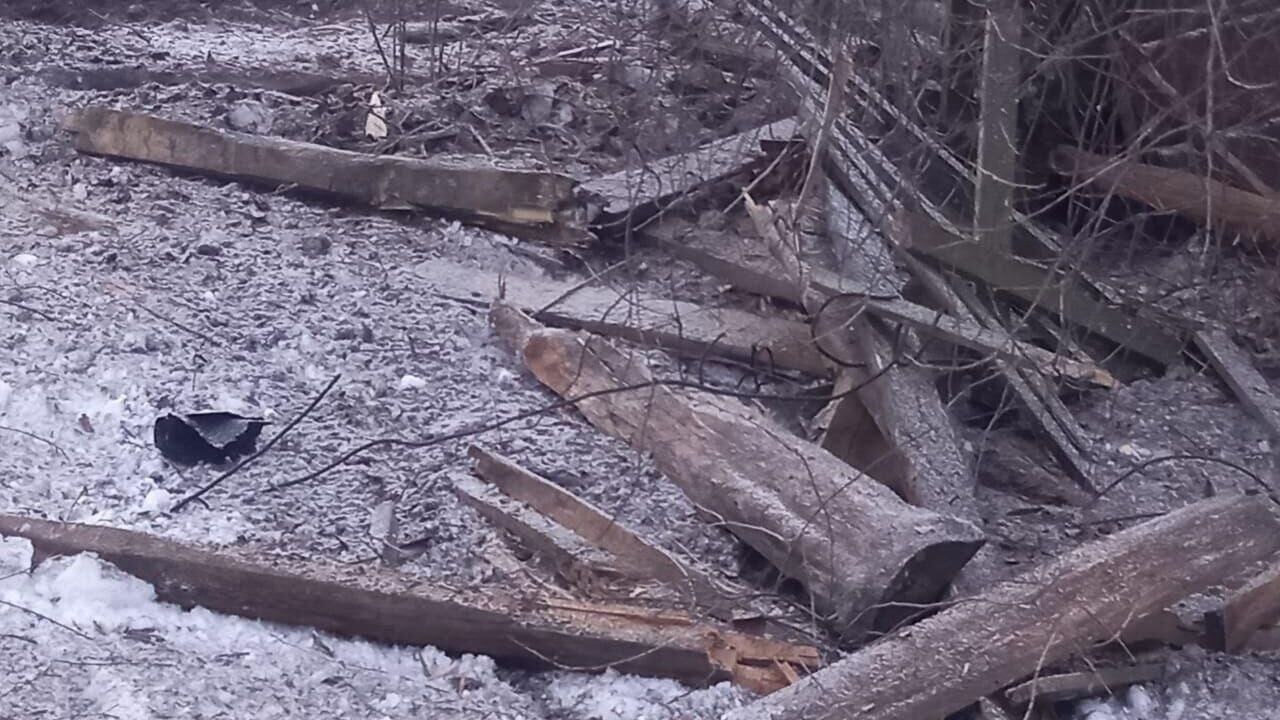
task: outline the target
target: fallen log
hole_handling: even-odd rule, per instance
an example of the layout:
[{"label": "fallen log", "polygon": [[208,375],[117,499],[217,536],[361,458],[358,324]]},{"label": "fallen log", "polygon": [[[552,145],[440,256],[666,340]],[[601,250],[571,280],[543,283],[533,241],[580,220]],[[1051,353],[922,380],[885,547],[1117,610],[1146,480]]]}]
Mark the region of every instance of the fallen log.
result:
[{"label": "fallen log", "polygon": [[990,329],[977,323],[929,309],[904,300],[884,300],[872,298],[860,300],[859,307],[882,318],[909,326],[920,332],[959,347],[968,348],[1015,365],[1034,367],[1047,376],[1103,388],[1115,388],[1118,382],[1108,371],[1093,363],[1083,363],[1032,344],[1020,341],[1001,331]]},{"label": "fallen log", "polygon": [[1254,496],[1219,497],[1202,501],[1075,550],[1016,579],[992,587],[988,593],[957,604],[812,675],[790,687],[728,715],[728,720],[832,720],[855,717],[861,720],[917,720],[945,717],[1042,667],[1055,663],[1094,644],[1117,636],[1132,619],[1147,615],[1273,556],[1280,548],[1280,523],[1266,499]]},{"label": "fallen log", "polygon": [[677,679],[698,686],[729,680],[762,693],[787,685],[787,673],[817,667],[819,659],[815,648],[777,642],[694,622],[685,614],[620,605],[575,602],[433,588],[414,577],[370,565],[326,563],[312,559],[274,557],[236,547],[214,552],[133,531],[0,514],[0,536],[27,538],[43,557],[91,553],[154,586],[159,599],[186,608],[201,606],[213,611],[401,645],[431,645],[447,652],[484,654],[521,668],[599,671],[612,667],[621,672]]},{"label": "fallen log", "polygon": [[1220,608],[1207,612],[1204,617],[1205,643],[1208,648],[1222,652],[1236,653],[1246,648],[1253,634],[1261,628],[1280,620],[1280,563],[1274,563],[1268,568],[1228,595]]},{"label": "fallen log", "polygon": [[418,274],[440,295],[485,307],[502,294],[504,301],[533,315],[535,319],[552,326],[584,330],[664,349],[694,359],[722,358],[766,369],[791,369],[818,376],[827,375],[829,363],[815,347],[809,327],[804,323],[731,309],[708,308],[692,303],[629,293],[622,294],[606,287],[574,285],[507,275],[501,277],[479,270],[440,261],[418,268]]},{"label": "fallen log", "polygon": [[[785,245],[774,226],[770,212],[747,202],[755,227],[784,272],[794,276],[803,305],[814,316],[815,334],[858,360],[844,370],[850,374],[858,398],[895,452],[891,458],[905,460],[905,473],[890,486],[907,502],[938,512],[954,515],[976,524],[981,522],[973,496],[974,483],[955,439],[955,433],[930,372],[911,364],[898,364],[894,346],[857,312],[857,299],[816,288],[813,269],[793,252],[786,258]],[[902,286],[887,252],[877,254],[873,245],[868,252],[851,255],[856,281],[868,283],[866,294],[897,295]],[[847,217],[840,205],[827,206],[828,233],[841,237]],[[902,352],[914,350],[915,337],[907,337]],[[855,401],[849,396],[835,402],[844,403]]]},{"label": "fallen log", "polygon": [[1124,158],[1112,158],[1061,145],[1052,154],[1050,164],[1054,171],[1080,182],[1097,186],[1102,192],[1113,193],[1139,201],[1159,211],[1172,211],[1203,224],[1220,222],[1248,236],[1280,243],[1280,200],[1236,188],[1215,179],[1175,169],[1150,165]]},{"label": "fallen log", "polygon": [[919,607],[894,607],[894,603],[932,603],[982,543],[982,534],[967,522],[908,505],[882,485],[845,464],[822,449],[793,437],[762,414],[742,402],[658,383],[642,365],[601,338],[545,328],[510,306],[496,304],[490,315],[497,333],[511,344],[534,375],[564,398],[599,393],[576,404],[593,425],[651,454],[658,468],[685,491],[695,505],[720,518],[724,525],[806,589],[817,612],[851,643],[871,631],[886,630]]},{"label": "fallen log", "polygon": [[578,197],[576,181],[566,176],[542,172],[503,169],[457,162],[365,154],[279,138],[237,133],[142,114],[91,106],[69,114],[63,126],[75,134],[75,147],[82,152],[159,164],[193,172],[319,192],[362,202],[381,209],[421,209],[526,237],[567,245],[586,245],[592,240],[586,228],[587,209]]}]

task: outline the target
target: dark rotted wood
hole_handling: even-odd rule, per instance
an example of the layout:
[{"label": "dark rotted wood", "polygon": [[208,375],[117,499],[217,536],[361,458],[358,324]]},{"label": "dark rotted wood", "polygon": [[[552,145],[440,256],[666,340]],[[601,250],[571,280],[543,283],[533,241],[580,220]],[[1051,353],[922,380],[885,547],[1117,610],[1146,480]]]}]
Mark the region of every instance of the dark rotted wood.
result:
[{"label": "dark rotted wood", "polygon": [[887,488],[824,450],[791,435],[762,413],[738,400],[657,384],[641,362],[598,337],[544,327],[513,308],[498,303],[490,314],[497,333],[509,342],[538,379],[566,398],[602,392],[576,405],[592,424],[651,454],[658,468],[683,489],[693,502],[721,519],[726,527],[808,590],[818,611],[851,641],[895,623],[903,612],[883,604],[932,602],[983,542],[979,530],[967,522],[906,504]]},{"label": "dark rotted wood", "polygon": [[1280,523],[1267,500],[1254,496],[1222,496],[1205,500],[1081,547],[1016,579],[994,586],[982,595],[953,606],[816,673],[787,688],[727,716],[731,720],[833,720],[855,717],[861,720],[940,720],[1034,671],[1113,637],[1136,618],[1159,610],[1273,556],[1280,548]]},{"label": "dark rotted wood", "polygon": [[236,133],[148,115],[92,106],[70,113],[64,126],[76,134],[75,145],[82,152],[153,163],[195,172],[304,189],[355,200],[383,209],[424,209],[549,242],[576,245],[589,244],[590,237],[585,228],[587,210],[577,197],[574,179],[553,173],[504,169],[471,163],[371,155],[278,138]]},{"label": "dark rotted wood", "polygon": [[1280,242],[1280,200],[1233,187],[1216,179],[1172,168],[1159,167],[1124,158],[1112,158],[1061,145],[1053,152],[1051,163],[1054,171],[1080,182],[1095,186],[1102,193],[1115,193],[1141,202],[1159,211],[1172,211],[1201,223],[1224,224],[1250,237],[1274,243]]},{"label": "dark rotted wood", "polygon": [[[27,538],[42,556],[90,553],[153,585],[160,600],[188,608],[199,606],[209,610],[401,645],[430,645],[449,652],[487,654],[504,663],[539,669],[579,668],[596,672],[610,666],[622,672],[673,678],[699,686],[729,679],[765,693],[789,681],[775,661],[801,669],[816,666],[818,658],[814,648],[776,642],[697,623],[680,613],[617,605],[465,592],[434,588],[416,577],[374,566],[328,563],[309,559],[276,557],[231,548],[217,553],[140,533],[99,526],[57,522],[12,515],[0,515],[0,535]],[[719,662],[734,655],[723,649],[737,649],[736,662]]]}]

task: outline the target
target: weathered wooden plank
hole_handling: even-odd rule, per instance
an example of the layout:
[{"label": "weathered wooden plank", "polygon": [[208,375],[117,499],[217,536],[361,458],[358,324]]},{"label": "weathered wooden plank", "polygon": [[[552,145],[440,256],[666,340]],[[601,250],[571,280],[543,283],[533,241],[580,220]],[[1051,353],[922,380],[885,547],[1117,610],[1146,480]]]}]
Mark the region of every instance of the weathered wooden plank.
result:
[{"label": "weathered wooden plank", "polygon": [[971,349],[1000,359],[1012,365],[1033,367],[1047,376],[1105,388],[1114,388],[1118,383],[1109,372],[1095,364],[1080,362],[1014,338],[1010,335],[952,315],[932,310],[901,299],[872,299],[860,300],[859,308],[883,318],[908,325],[921,332],[956,346]]},{"label": "weathered wooden plank", "polygon": [[425,209],[538,239],[576,245],[590,244],[591,237],[585,230],[587,209],[577,196],[576,180],[562,175],[393,156],[375,156],[278,138],[236,133],[148,115],[91,106],[71,113],[64,126],[76,134],[75,147],[84,152],[158,164],[212,175],[300,188],[363,202],[382,209]]},{"label": "weathered wooden plank", "polygon": [[982,281],[997,292],[1003,292],[1050,311],[1140,354],[1166,364],[1176,359],[1186,345],[1187,338],[1170,330],[1157,327],[1099,297],[1075,276],[1064,275],[1031,261],[1014,256],[975,254],[971,240],[950,233],[941,226],[918,213],[904,211],[898,217],[909,249],[926,255],[966,275]]},{"label": "weathered wooden plank", "polygon": [[[1048,443],[1049,449],[1059,464],[1082,488],[1091,493],[1097,492],[1093,480],[1093,463],[1090,459],[1089,446],[1084,431],[1045,377],[1026,368],[997,361],[1008,387],[1025,413],[1034,433]],[[999,327],[999,322],[975,295],[961,284],[950,285],[941,280],[930,267],[916,268],[916,276],[925,279],[942,295],[949,310],[990,327]]]},{"label": "weathered wooden plank", "polygon": [[892,626],[904,611],[892,602],[931,603],[982,543],[982,534],[969,523],[904,503],[887,488],[818,447],[791,436],[761,412],[737,400],[694,391],[687,385],[657,384],[638,358],[622,353],[602,338],[544,328],[510,306],[496,305],[491,316],[497,332],[515,348],[531,371],[545,384],[566,398],[596,394],[575,404],[591,423],[651,454],[656,465],[699,506],[720,517],[726,527],[806,588],[817,612],[850,642],[862,638],[867,632]]},{"label": "weathered wooden plank", "polygon": [[615,565],[612,557],[573,533],[522,503],[505,495],[492,486],[467,477],[457,477],[452,480],[455,495],[466,505],[474,509],[489,522],[510,533],[527,549],[542,556],[562,579],[588,595],[626,576],[623,570]]},{"label": "weathered wooden plank", "polygon": [[816,650],[736,633],[716,626],[696,623],[682,613],[613,605],[434,588],[414,576],[370,565],[326,563],[310,557],[279,557],[238,547],[214,552],[131,531],[0,514],[0,536],[27,538],[43,556],[91,553],[154,586],[159,599],[186,608],[197,606],[220,612],[401,645],[431,645],[447,652],[485,654],[518,667],[599,671],[609,667],[636,674],[674,678],[698,686],[729,680],[766,693],[788,684],[777,662],[785,662],[801,670],[818,666]]},{"label": "weathered wooden plank", "polygon": [[1264,497],[1222,496],[1202,501],[1075,550],[1016,579],[994,586],[984,595],[953,606],[816,673],[790,687],[727,715],[728,720],[833,720],[854,717],[864,720],[916,720],[946,717],[1035,670],[1116,635],[1131,619],[1151,613],[1275,555],[1280,548],[1280,522]]},{"label": "weathered wooden plank", "polygon": [[499,298],[500,284],[506,302],[532,314],[537,320],[553,326],[580,329],[664,349],[694,359],[725,358],[759,367],[790,369],[821,376],[829,373],[829,363],[815,347],[810,329],[805,323],[725,308],[709,308],[692,303],[616,291],[608,287],[586,286],[575,289],[572,284],[507,275],[499,276],[477,269],[440,261],[419,268],[417,272],[435,292],[451,298],[485,307]]}]

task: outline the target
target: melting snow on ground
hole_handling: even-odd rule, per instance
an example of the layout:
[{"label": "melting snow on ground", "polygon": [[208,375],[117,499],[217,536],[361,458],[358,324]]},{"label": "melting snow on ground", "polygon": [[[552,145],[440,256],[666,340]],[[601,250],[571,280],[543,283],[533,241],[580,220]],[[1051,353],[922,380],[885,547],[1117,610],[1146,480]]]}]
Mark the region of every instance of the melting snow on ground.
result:
[{"label": "melting snow on ground", "polygon": [[430,648],[388,647],[214,613],[198,607],[188,611],[156,600],[155,588],[88,554],[48,560],[28,574],[32,547],[24,540],[0,539],[0,672],[6,679],[0,690],[8,714],[47,706],[51,693],[70,717],[100,714],[126,720],[162,717],[343,717],[386,718],[413,717],[570,718],[616,720],[716,717],[743,699],[741,693],[726,686],[693,693],[676,682],[607,675],[556,674],[544,680],[541,694],[518,688],[529,676],[500,672],[490,658],[466,655],[456,659]]}]

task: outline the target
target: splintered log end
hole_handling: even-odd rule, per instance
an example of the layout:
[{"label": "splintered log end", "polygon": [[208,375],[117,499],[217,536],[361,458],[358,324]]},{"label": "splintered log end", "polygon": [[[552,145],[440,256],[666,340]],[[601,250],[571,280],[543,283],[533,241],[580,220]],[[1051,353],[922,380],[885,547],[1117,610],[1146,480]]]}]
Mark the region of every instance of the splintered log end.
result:
[{"label": "splintered log end", "polygon": [[927,538],[897,570],[885,585],[882,597],[877,602],[869,603],[855,599],[836,611],[841,612],[840,635],[845,642],[858,642],[868,637],[890,632],[938,609],[934,604],[986,542],[985,536],[977,527],[968,522],[954,518],[938,516],[932,527],[919,526],[911,530]]}]

